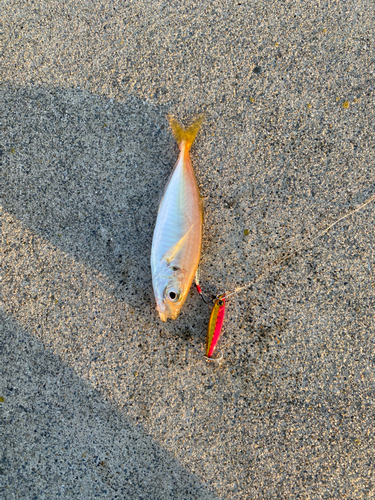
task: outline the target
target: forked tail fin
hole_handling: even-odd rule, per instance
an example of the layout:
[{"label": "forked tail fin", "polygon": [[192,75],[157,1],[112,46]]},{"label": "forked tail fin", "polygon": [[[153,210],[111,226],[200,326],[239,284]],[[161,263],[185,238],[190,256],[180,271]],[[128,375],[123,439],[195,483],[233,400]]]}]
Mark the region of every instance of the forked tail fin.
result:
[{"label": "forked tail fin", "polygon": [[185,129],[180,125],[174,117],[170,115],[168,118],[173,132],[177,142],[181,150],[183,142],[185,146],[187,152],[192,145],[197,134],[201,126],[204,117],[201,115],[194,121],[192,125]]}]

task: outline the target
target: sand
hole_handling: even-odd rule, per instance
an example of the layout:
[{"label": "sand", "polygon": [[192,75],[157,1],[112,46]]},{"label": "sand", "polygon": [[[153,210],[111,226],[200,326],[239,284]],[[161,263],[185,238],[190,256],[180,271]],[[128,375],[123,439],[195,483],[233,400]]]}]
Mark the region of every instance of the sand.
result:
[{"label": "sand", "polygon": [[31,2],[20,0],[2,2],[2,21],[0,159],[0,312],[1,344],[0,406],[3,417],[0,497],[6,499],[267,499],[375,499],[374,440],[375,341],[374,336],[374,202],[336,226],[312,246],[275,268],[247,290],[228,299],[220,365],[203,360],[206,327],[210,311],[193,289],[178,320],[164,324],[159,320],[153,297],[149,257],[159,198],[179,153],[165,115],[172,113],[185,124],[202,111],[206,118],[192,150],[192,159],[206,209],[200,283],[207,296],[256,280],[267,265],[299,246],[374,194],[374,125],[375,121],[374,4],[370,1],[266,2],[226,1]]}]

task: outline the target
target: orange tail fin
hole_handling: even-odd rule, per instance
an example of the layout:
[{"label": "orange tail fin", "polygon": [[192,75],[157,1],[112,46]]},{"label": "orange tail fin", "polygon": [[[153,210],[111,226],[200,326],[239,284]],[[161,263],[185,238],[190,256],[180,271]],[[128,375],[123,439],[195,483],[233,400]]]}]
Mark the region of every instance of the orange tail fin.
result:
[{"label": "orange tail fin", "polygon": [[177,142],[181,150],[182,143],[185,143],[185,147],[187,151],[190,149],[199,130],[203,121],[203,115],[200,115],[188,128],[184,129],[177,121],[173,116],[169,116],[169,122]]}]

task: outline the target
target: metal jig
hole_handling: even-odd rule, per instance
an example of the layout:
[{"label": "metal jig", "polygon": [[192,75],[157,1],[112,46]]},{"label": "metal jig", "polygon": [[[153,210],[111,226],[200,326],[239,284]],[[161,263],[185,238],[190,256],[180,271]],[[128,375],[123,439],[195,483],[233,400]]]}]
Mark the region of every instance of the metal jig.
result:
[{"label": "metal jig", "polygon": [[225,299],[226,301],[225,293],[221,294],[218,294],[214,302],[214,305],[210,317],[207,331],[206,354],[206,359],[211,359],[215,349],[220,336],[224,319],[225,313]]}]

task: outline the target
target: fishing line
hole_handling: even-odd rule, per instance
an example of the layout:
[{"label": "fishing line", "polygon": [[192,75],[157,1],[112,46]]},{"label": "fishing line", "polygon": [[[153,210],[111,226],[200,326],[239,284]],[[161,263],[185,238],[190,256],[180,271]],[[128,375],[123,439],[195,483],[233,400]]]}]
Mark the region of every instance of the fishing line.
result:
[{"label": "fishing line", "polygon": [[330,224],[327,228],[320,232],[315,236],[307,243],[298,247],[294,250],[279,260],[273,265],[268,265],[264,266],[263,270],[259,276],[253,281],[240,287],[235,288],[232,292],[225,294],[225,298],[235,295],[240,292],[252,286],[258,282],[262,278],[268,274],[282,263],[286,261],[299,252],[310,247],[317,239],[321,237],[325,234],[336,225],[343,220],[349,217],[357,212],[361,210],[375,199],[375,194],[369,198],[362,204],[355,209],[341,217],[334,222]]},{"label": "fishing line", "polygon": [[[236,288],[231,293],[221,293],[216,295],[208,324],[205,359],[208,361],[217,361],[219,364],[222,359],[222,354],[217,358],[212,357],[220,337],[224,319],[226,306],[226,299],[239,293],[251,287],[284,262],[296,255],[300,252],[312,246],[316,240],[326,234],[335,226],[340,222],[346,219],[357,212],[361,210],[375,199],[375,193],[363,203],[327,226],[324,230],[320,231],[308,242],[299,246],[285,255],[283,255],[276,261],[265,266],[257,278],[253,281]],[[199,268],[196,275],[196,286],[199,294],[203,298],[201,289],[199,285]]]}]

